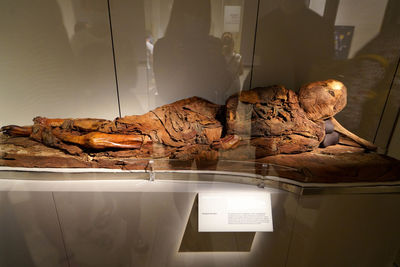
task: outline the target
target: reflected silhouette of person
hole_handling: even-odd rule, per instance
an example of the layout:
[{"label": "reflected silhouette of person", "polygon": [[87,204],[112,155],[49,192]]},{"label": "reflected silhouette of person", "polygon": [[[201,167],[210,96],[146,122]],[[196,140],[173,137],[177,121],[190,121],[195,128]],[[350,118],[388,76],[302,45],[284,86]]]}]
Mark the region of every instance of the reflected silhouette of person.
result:
[{"label": "reflected silhouette of person", "polygon": [[224,96],[226,99],[235,93],[239,92],[241,89],[240,77],[243,73],[243,69],[242,56],[238,53],[234,51],[234,40],[231,32],[226,32],[222,35],[221,39],[223,47],[223,53],[227,66],[228,71],[232,74],[232,80],[230,85]]},{"label": "reflected silhouette of person", "polygon": [[154,72],[158,95],[157,104],[160,105],[168,103],[181,99],[194,96],[198,96],[213,102],[219,102],[220,95],[229,87],[232,78],[227,69],[226,63],[222,54],[222,45],[220,39],[209,35],[211,20],[210,0],[175,0],[173,6],[169,22],[165,36],[156,42],[154,48]]},{"label": "reflected silhouette of person", "polygon": [[[345,83],[348,89],[348,103],[345,112],[340,113],[338,117],[345,127],[351,131],[371,141],[377,137],[378,129],[383,111],[396,114],[400,106],[400,90],[398,90],[400,81],[396,74],[396,68],[399,63],[400,41],[400,3],[397,1],[390,1],[387,6],[386,12],[380,32],[357,52],[354,57],[345,61],[341,65],[337,65],[336,76]],[[386,128],[382,128],[378,131],[389,131]],[[387,101],[389,96],[392,101]]]},{"label": "reflected silhouette of person", "polygon": [[316,80],[320,80],[329,77],[321,77],[321,73],[325,66],[328,66],[334,55],[334,27],[327,21],[316,13],[306,7],[305,1],[297,0],[279,0],[278,8],[261,18],[259,23],[255,55],[254,78],[252,82],[252,87],[280,84],[297,91],[304,84]]}]

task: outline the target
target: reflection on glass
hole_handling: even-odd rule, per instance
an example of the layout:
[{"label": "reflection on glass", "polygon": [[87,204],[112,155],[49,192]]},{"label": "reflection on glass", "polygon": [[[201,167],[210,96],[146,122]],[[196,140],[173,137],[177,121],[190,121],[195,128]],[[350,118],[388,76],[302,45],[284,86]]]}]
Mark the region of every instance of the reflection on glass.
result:
[{"label": "reflection on glass", "polygon": [[306,83],[318,80],[322,80],[330,77],[322,77],[320,70],[328,65],[333,57],[333,25],[313,11],[307,8],[305,1],[291,0],[279,0],[278,7],[260,18],[257,34],[257,46],[256,54],[258,63],[254,68],[255,73],[259,78],[252,83],[253,86],[266,86],[276,84],[281,84],[291,89],[296,90],[302,85]]},{"label": "reflection on glass", "polygon": [[[152,21],[147,20],[148,36],[146,42],[148,50],[148,68],[154,67],[154,79],[150,75],[150,91],[154,93],[157,106],[175,101],[184,98],[195,96],[199,96],[216,103],[223,103],[229,95],[241,90],[241,83],[239,78],[243,73],[241,56],[237,51],[240,46],[241,14],[242,0],[224,4],[223,1],[212,1],[208,0],[196,1],[176,0],[172,2],[164,3],[151,2],[147,4],[146,17],[153,17]],[[157,10],[159,16],[153,16]],[[161,30],[165,26],[165,33]],[[152,52],[154,44],[154,55]]]},{"label": "reflection on glass", "polygon": [[226,32],[222,35],[223,53],[227,66],[227,68],[232,77],[232,80],[226,95],[225,94],[226,98],[233,94],[241,90],[240,76],[243,74],[243,69],[242,56],[238,53],[233,50],[235,45],[232,33]]},{"label": "reflection on glass", "polygon": [[106,2],[102,1],[67,0],[63,1],[57,1],[45,0],[37,2],[26,0],[22,1],[0,1],[0,55],[2,63],[0,67],[0,124],[4,125],[11,121],[27,124],[31,123],[31,117],[39,115],[47,115],[53,117],[104,117],[113,118],[118,114],[113,71],[109,28]]},{"label": "reflection on glass", "polygon": [[[250,87],[264,86],[279,84],[296,91],[305,83],[332,78],[342,81],[348,87],[348,103],[346,109],[337,116],[338,120],[351,131],[371,141],[376,141],[380,147],[386,147],[399,104],[398,97],[399,93],[394,93],[392,83],[396,85],[394,78],[400,52],[399,25],[400,4],[397,0],[379,1],[370,0],[360,1],[336,1],[330,0],[322,1],[273,0],[261,1],[256,41],[256,46],[253,77]],[[386,123],[382,123],[383,114],[389,118]],[[377,139],[378,129],[382,140]]]},{"label": "reflection on glass", "polygon": [[[395,94],[389,95],[397,66],[398,65],[400,41],[400,6],[398,1],[383,1],[375,4],[375,6],[366,6],[362,8],[362,15],[356,14],[352,22],[347,17],[347,22],[356,25],[351,43],[349,58],[342,60],[337,60],[331,73],[344,82],[348,88],[348,104],[346,110],[338,115],[338,118],[351,130],[370,140],[375,142],[382,147],[386,146],[386,141],[376,139],[378,127],[382,127],[381,132],[388,132],[392,129],[391,125],[384,125],[379,122],[382,120],[382,115],[386,108],[386,112],[394,118],[399,106],[399,96]],[[357,10],[360,8],[349,2],[344,2],[339,8],[337,16],[337,23],[346,22],[346,10]],[[367,19],[363,16],[370,13],[372,19]],[[393,118],[390,123],[393,124]]]}]

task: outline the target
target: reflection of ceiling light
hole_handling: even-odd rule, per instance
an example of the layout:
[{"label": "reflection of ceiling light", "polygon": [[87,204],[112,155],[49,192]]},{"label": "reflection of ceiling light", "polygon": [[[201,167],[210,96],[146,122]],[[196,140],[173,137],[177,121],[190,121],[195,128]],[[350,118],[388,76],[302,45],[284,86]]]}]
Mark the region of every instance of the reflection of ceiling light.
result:
[{"label": "reflection of ceiling light", "polygon": [[341,90],[343,85],[341,82],[335,81],[333,83],[332,81],[331,87],[335,90]]}]

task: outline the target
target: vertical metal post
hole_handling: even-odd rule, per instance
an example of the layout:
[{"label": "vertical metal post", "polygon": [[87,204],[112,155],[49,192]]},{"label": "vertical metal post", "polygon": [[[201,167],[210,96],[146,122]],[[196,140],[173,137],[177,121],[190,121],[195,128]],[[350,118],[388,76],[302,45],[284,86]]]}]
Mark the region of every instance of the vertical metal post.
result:
[{"label": "vertical metal post", "polygon": [[266,177],[269,173],[269,169],[270,165],[267,163],[263,163],[261,167],[262,168],[261,170],[262,180],[260,184],[258,184],[259,189],[260,188],[264,188],[265,186],[264,180],[268,179]]},{"label": "vertical metal post", "polygon": [[154,160],[149,160],[148,167],[149,165],[149,181],[151,181],[151,182],[155,181],[154,163]]},{"label": "vertical metal post", "polygon": [[252,58],[250,74],[250,79],[249,88],[247,89],[252,89],[252,82],[254,69],[254,65],[255,53],[256,48],[257,32],[258,26],[259,14],[260,4],[260,0],[258,0],[257,3],[257,8],[256,19],[254,35],[253,51]]},{"label": "vertical metal post", "polygon": [[110,32],[111,37],[112,53],[113,59],[114,71],[116,86],[117,99],[118,103],[118,107],[119,117],[121,117],[120,97],[119,91],[119,87],[117,71],[116,60],[114,44],[113,30],[112,27],[111,15],[110,0],[107,0],[108,13]]}]

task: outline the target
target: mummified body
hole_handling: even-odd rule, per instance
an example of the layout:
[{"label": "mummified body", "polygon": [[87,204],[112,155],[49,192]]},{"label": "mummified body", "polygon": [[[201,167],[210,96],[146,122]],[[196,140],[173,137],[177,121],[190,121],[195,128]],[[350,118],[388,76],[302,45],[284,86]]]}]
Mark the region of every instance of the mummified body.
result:
[{"label": "mummified body", "polygon": [[338,112],[343,109],[346,103],[346,89],[342,83],[332,80],[322,82],[311,83],[301,88],[299,95],[281,86],[275,86],[244,91],[229,98],[224,106],[217,105],[197,97],[193,97],[160,107],[145,114],[129,116],[118,118],[113,121],[98,119],[51,119],[40,117],[34,118],[34,126],[5,126],[1,130],[10,136],[27,136],[48,146],[61,149],[70,154],[82,154],[83,150],[92,151],[130,151],[125,155],[140,157],[167,157],[192,158],[199,154],[231,149],[244,145],[255,147],[257,152],[255,157],[284,153],[297,153],[311,150],[319,146],[328,132],[324,120],[330,119]]}]

